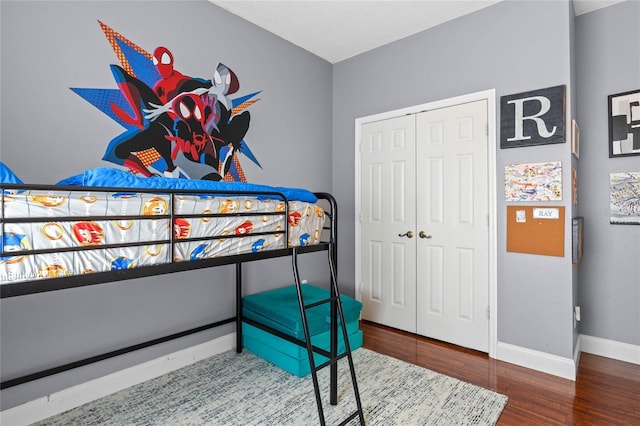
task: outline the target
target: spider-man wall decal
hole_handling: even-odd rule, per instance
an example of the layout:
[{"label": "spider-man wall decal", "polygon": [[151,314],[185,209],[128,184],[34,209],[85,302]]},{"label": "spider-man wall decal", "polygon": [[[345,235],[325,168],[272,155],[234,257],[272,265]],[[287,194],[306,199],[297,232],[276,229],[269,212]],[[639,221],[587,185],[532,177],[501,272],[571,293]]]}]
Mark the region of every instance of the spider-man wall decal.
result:
[{"label": "spider-man wall decal", "polygon": [[255,98],[260,91],[233,99],[229,97],[238,92],[240,86],[236,74],[222,63],[218,64],[210,79],[198,78],[185,75],[175,69],[175,60],[171,51],[163,46],[156,47],[152,55],[100,21],[98,21],[121,65],[109,65],[118,89],[70,88],[76,93],[125,128],[124,132],[110,141],[102,159],[126,167],[133,172],[144,176],[161,175],[186,178],[247,182],[238,157],[239,152],[261,167],[244,139],[250,125],[250,113],[246,109],[259,100]]}]

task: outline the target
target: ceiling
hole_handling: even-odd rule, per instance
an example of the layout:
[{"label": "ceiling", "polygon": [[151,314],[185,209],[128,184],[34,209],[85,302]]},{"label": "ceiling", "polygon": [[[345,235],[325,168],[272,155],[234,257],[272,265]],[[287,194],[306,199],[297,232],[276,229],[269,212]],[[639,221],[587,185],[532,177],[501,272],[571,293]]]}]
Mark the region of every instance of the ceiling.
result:
[{"label": "ceiling", "polygon": [[[393,1],[341,0],[282,0],[278,1],[264,0],[242,0],[228,1],[208,0],[224,9],[332,63],[340,61],[422,31],[458,17],[481,9],[501,1],[517,1],[513,0],[398,0]],[[579,15],[617,3],[623,0],[573,0],[575,14]]]}]

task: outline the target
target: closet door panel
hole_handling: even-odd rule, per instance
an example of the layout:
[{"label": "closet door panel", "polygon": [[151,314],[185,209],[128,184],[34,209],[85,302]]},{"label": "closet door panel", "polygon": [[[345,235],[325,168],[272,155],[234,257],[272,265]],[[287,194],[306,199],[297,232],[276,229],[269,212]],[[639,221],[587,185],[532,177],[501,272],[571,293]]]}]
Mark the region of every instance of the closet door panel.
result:
[{"label": "closet door panel", "polygon": [[416,242],[417,270],[417,332],[423,335],[483,351],[488,351],[488,219],[487,137],[486,133],[487,113],[485,100],[424,112],[417,115],[416,167],[417,183],[416,223],[419,237]]},{"label": "closet door panel", "polygon": [[416,268],[415,261],[415,237],[409,238],[408,231],[415,232],[415,116],[404,116],[396,118],[367,124],[362,127],[362,136],[360,148],[361,162],[361,210],[359,217],[361,224],[361,298],[363,304],[362,318],[415,333],[416,306],[415,301]]}]

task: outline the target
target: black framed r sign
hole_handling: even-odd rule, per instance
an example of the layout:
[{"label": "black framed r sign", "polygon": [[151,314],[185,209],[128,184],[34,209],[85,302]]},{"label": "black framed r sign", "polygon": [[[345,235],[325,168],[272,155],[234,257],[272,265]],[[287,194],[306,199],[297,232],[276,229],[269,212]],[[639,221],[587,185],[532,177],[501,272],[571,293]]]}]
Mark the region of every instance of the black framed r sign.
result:
[{"label": "black framed r sign", "polygon": [[501,127],[500,148],[506,148],[561,143],[565,143],[565,99],[566,85],[552,87],[501,97]]}]

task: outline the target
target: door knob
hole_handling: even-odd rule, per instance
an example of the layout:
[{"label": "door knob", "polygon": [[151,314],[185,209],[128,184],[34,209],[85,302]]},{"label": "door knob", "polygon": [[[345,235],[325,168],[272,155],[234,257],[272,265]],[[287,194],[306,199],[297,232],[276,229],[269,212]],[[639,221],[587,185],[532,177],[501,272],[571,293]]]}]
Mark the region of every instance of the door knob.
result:
[{"label": "door knob", "polygon": [[419,233],[419,237],[422,238],[431,239],[432,237],[432,235],[427,235],[424,231],[420,231]]},{"label": "door knob", "polygon": [[413,233],[412,231],[408,231],[403,234],[398,234],[399,237],[403,237],[405,236],[409,238],[412,238],[413,237]]}]

